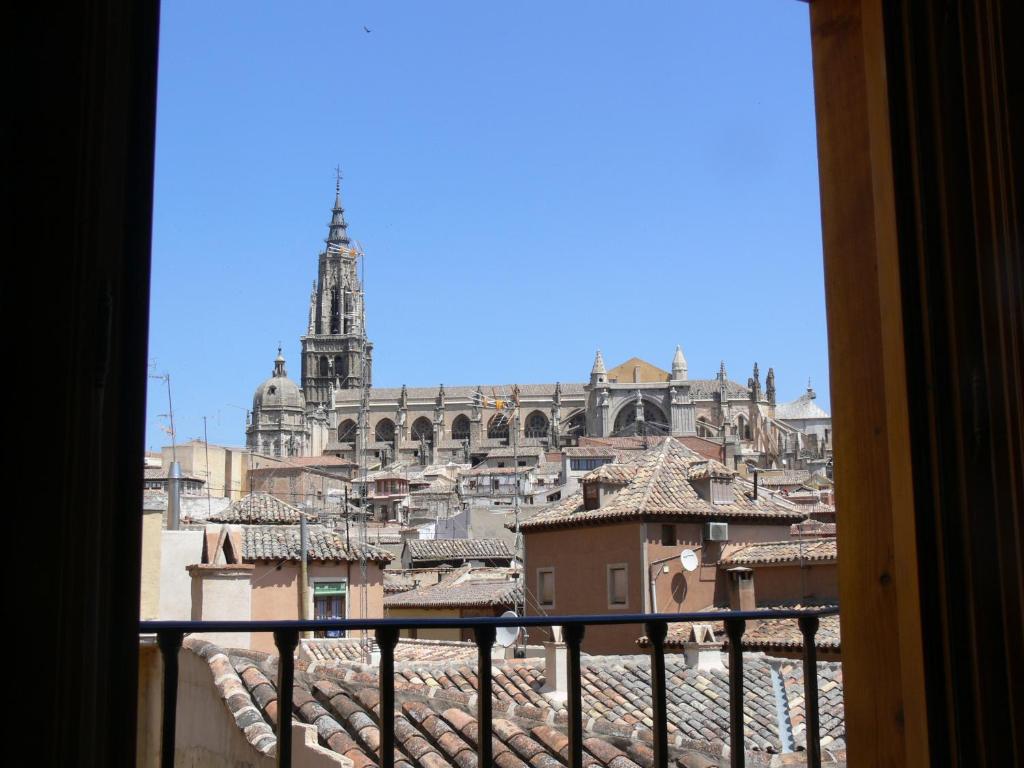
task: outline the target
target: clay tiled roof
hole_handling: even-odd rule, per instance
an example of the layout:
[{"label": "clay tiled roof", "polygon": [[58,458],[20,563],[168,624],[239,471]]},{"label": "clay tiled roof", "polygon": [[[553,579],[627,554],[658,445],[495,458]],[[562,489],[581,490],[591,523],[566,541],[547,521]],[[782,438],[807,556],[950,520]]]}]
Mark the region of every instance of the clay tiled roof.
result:
[{"label": "clay tiled roof", "polygon": [[[298,525],[302,514],[300,510],[267,493],[257,492],[246,496],[233,503],[228,508],[209,517],[209,521],[217,523],[266,525]],[[307,520],[316,520],[315,515],[306,514]]]},{"label": "clay tiled roof", "polygon": [[[396,768],[470,768],[475,765],[476,722],[472,714],[479,693],[473,655],[464,658],[396,663],[394,728]],[[584,764],[593,768],[650,768],[653,764],[650,710],[650,659],[645,656],[583,657]],[[316,725],[321,744],[351,759],[355,768],[368,768],[377,764],[378,726],[378,680],[376,668],[339,660],[310,662],[304,652],[296,666],[293,696],[296,718]],[[560,768],[566,764],[566,707],[540,694],[545,680],[544,660],[537,659],[495,661],[492,670],[494,764],[502,768]],[[671,763],[680,768],[717,764],[729,739],[728,677],[726,671],[705,671],[687,667],[678,655],[666,658],[667,724]],[[805,746],[802,664],[798,661],[744,655],[745,745],[749,764],[767,765],[773,754]],[[264,753],[274,745],[271,724],[277,716],[276,659],[240,651],[227,653],[191,636],[184,641],[185,649],[206,659],[223,701],[250,742]],[[822,744],[828,751],[826,758],[846,759],[841,664],[825,662],[818,664]]]},{"label": "clay tiled roof", "polygon": [[[477,653],[476,643],[470,642],[413,639],[401,638],[394,649],[394,657],[396,664],[431,662],[450,662],[475,660]],[[365,648],[362,638],[357,637],[334,639],[305,639],[301,641],[300,658],[313,662],[325,663],[348,662],[363,663],[366,657]],[[377,647],[371,636],[367,640],[371,652],[378,651]]]},{"label": "clay tiled roof", "polygon": [[752,544],[734,552],[719,562],[720,567],[759,565],[801,563],[810,561],[825,562],[835,562],[837,558],[837,539],[833,538],[806,539]]},{"label": "clay tiled roof", "polygon": [[835,536],[837,528],[835,523],[826,523],[815,520],[806,520],[806,521],[792,525],[790,529],[791,536],[802,536],[807,537],[822,536]]},{"label": "clay tiled roof", "polygon": [[[243,561],[301,560],[300,526],[269,525],[265,526],[243,525]],[[307,529],[308,539],[308,559],[323,561],[343,561],[356,562],[363,559],[385,564],[394,558],[389,552],[371,545],[353,541],[346,547],[344,534],[311,524]]]},{"label": "clay tiled roof", "polygon": [[774,487],[792,485],[800,485],[806,482],[810,478],[811,474],[808,470],[766,470],[758,472],[758,479],[759,483],[767,487]]},{"label": "clay tiled roof", "polygon": [[516,455],[523,458],[530,457],[538,457],[543,456],[545,452],[542,447],[519,447],[515,450],[509,446],[503,446],[488,450],[487,458],[510,458]]},{"label": "clay tiled roof", "polygon": [[459,560],[511,560],[514,554],[505,540],[494,538],[490,539],[410,539],[405,543],[413,563]]},{"label": "clay tiled roof", "polygon": [[721,520],[736,519],[759,519],[793,523],[802,520],[804,516],[795,505],[769,494],[762,494],[757,501],[753,499],[750,484],[737,479],[730,480],[731,501],[727,503],[712,503],[699,494],[695,483],[709,475],[728,478],[734,474],[722,465],[695,452],[672,438],[666,438],[660,445],[638,455],[625,464],[606,464],[584,476],[583,481],[594,479],[626,485],[598,508],[591,510],[584,509],[582,491],[575,493],[522,523],[522,530],[556,527],[597,524],[626,519],[643,519],[651,517],[692,517]]},{"label": "clay tiled roof", "polygon": [[466,565],[435,584],[386,596],[384,602],[385,608],[512,608],[521,597],[521,590],[517,581],[512,579],[510,570],[501,568],[473,568]]},{"label": "clay tiled roof", "polygon": [[[798,652],[803,649],[803,637],[796,619],[771,619],[767,620],[750,620],[746,622],[742,643],[744,650],[769,652],[776,651]],[[815,637],[815,645],[819,650],[836,652],[841,650],[840,624],[838,615],[819,616],[819,627]],[[664,648],[676,651],[682,650],[689,639],[693,622],[676,622],[669,625]],[[713,608],[708,610],[708,621],[703,623],[710,624],[718,641],[726,648],[730,645],[722,621],[715,620],[715,615],[724,608]],[[802,608],[820,608],[824,606],[785,605],[771,607],[779,609],[798,610]],[[642,636],[636,642],[643,649],[649,648],[648,637]]]}]

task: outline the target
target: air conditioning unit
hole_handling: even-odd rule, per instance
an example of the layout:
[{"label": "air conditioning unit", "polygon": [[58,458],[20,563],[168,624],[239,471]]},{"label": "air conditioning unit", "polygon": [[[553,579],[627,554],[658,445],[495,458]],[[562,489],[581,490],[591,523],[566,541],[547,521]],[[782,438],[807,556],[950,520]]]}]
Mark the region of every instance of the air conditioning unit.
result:
[{"label": "air conditioning unit", "polygon": [[707,541],[728,541],[729,537],[728,527],[728,523],[720,522],[709,522],[705,524],[704,539]]}]

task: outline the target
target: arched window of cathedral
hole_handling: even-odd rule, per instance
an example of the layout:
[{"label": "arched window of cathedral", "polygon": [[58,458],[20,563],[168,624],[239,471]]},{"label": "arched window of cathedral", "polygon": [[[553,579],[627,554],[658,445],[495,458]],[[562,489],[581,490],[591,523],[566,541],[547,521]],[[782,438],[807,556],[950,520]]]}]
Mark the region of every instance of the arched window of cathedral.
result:
[{"label": "arched window of cathedral", "polygon": [[586,430],[586,411],[580,410],[569,418],[564,424],[563,433],[568,436],[581,436],[585,434]]},{"label": "arched window of cathedral", "polygon": [[465,440],[470,438],[470,420],[464,415],[459,415],[454,420],[452,424],[451,433],[452,439],[457,440]]},{"label": "arched window of cathedral", "polygon": [[357,426],[354,420],[350,419],[346,419],[338,426],[338,442],[343,443],[350,443],[355,442],[357,433]]},{"label": "arched window of cathedral", "polygon": [[508,417],[501,413],[493,415],[488,423],[487,432],[488,438],[497,439],[508,439],[509,435],[509,424]]},{"label": "arched window of cathedral", "polygon": [[[670,432],[667,418],[661,409],[653,403],[644,400],[643,404],[644,422],[644,434],[653,435],[664,435]],[[621,408],[615,419],[613,430],[613,436],[627,436],[639,434],[636,424],[636,411],[635,406],[631,401]]]},{"label": "arched window of cathedral", "polygon": [[319,359],[319,376],[323,377],[327,377],[329,374],[329,362],[327,356],[321,356]]},{"label": "arched window of cathedral", "polygon": [[532,438],[542,438],[548,436],[549,425],[547,417],[541,411],[533,411],[527,417],[525,423],[525,436]]},{"label": "arched window of cathedral", "polygon": [[343,380],[346,378],[347,374],[344,358],[340,355],[334,357],[334,372],[335,376]]},{"label": "arched window of cathedral", "polygon": [[374,431],[376,441],[385,443],[394,444],[395,436],[395,424],[390,418],[384,418],[377,423]]},{"label": "arched window of cathedral", "polygon": [[428,444],[432,444],[433,440],[433,426],[430,420],[426,417],[420,417],[413,422],[411,433],[411,437],[414,442],[418,442],[424,438]]},{"label": "arched window of cathedral", "polygon": [[340,333],[341,323],[340,321],[341,315],[339,303],[338,288],[331,288],[331,303],[330,330],[331,334],[336,334]]},{"label": "arched window of cathedral", "polygon": [[279,457],[281,456],[281,443],[279,439],[275,439],[273,443],[273,455]]},{"label": "arched window of cathedral", "polygon": [[741,414],[737,416],[736,427],[736,433],[738,437],[743,440],[751,440],[751,432],[749,420]]}]

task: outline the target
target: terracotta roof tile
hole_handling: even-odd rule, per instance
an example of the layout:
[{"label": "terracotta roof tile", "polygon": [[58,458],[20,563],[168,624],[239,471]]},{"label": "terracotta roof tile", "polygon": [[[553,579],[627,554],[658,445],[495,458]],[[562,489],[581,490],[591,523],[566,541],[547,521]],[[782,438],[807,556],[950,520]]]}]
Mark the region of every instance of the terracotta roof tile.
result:
[{"label": "terracotta roof tile", "polygon": [[[477,678],[471,661],[396,666],[395,759],[397,768],[474,768],[477,725],[474,716]],[[635,768],[651,766],[650,659],[644,656],[583,658],[584,765],[596,768]],[[380,742],[377,670],[357,664],[315,668],[299,661],[293,697],[298,719],[315,725],[322,742],[361,768],[375,765]],[[567,743],[565,705],[547,700],[539,693],[544,681],[543,659],[494,662],[494,763],[501,768],[564,768]],[[724,671],[702,671],[686,667],[677,656],[666,659],[669,758],[682,767],[719,758],[729,738],[728,676]],[[747,654],[744,659],[745,747],[749,756],[761,764],[784,747],[782,739],[793,739],[790,748],[803,746],[806,732],[801,662]],[[251,743],[258,742],[266,753],[275,743],[271,726],[274,721],[273,658],[265,660],[237,651],[230,658],[222,651],[191,636],[184,641],[185,648],[206,658],[220,694]],[[822,742],[835,756],[846,759],[841,664],[831,662],[818,664]],[[776,691],[784,697],[784,729],[780,732]]]},{"label": "terracotta roof tile", "polygon": [[517,580],[511,579],[512,573],[509,569],[497,568],[474,568],[466,566],[446,577],[438,583],[386,596],[384,600],[385,608],[512,608],[521,597],[521,590]]},{"label": "terracotta roof tile", "polygon": [[[300,526],[271,525],[241,525],[243,540],[243,561],[301,560]],[[363,559],[383,564],[390,562],[393,558],[391,553],[371,545],[353,542],[346,546],[344,535],[317,525],[309,525],[307,529],[308,543],[308,558],[312,560],[357,562]]]},{"label": "terracotta roof tile", "polygon": [[[521,530],[594,524],[625,519],[665,516],[678,517],[682,516],[724,520],[739,518],[769,519],[793,523],[804,519],[803,513],[794,505],[770,494],[764,494],[754,501],[751,485],[734,477],[734,473],[722,465],[688,448],[673,438],[666,438],[656,447],[641,453],[625,463],[603,465],[582,478],[583,483],[592,480],[625,486],[597,509],[584,510],[582,490],[554,504],[521,524]],[[730,503],[713,503],[702,496],[696,483],[709,477],[729,479]]]},{"label": "terracotta roof tile", "polygon": [[515,556],[508,543],[504,539],[492,538],[488,539],[408,539],[405,545],[413,563],[437,562],[457,560],[465,561],[472,560],[510,560]]},{"label": "terracotta roof tile", "polygon": [[[267,493],[257,492],[246,496],[232,503],[230,507],[209,517],[209,522],[237,524],[278,525],[291,525],[298,524],[303,513],[297,508]],[[316,520],[315,515],[306,513],[307,520]]]},{"label": "terracotta roof tile", "polygon": [[735,551],[718,562],[720,567],[795,563],[812,562],[833,562],[837,560],[837,541],[835,537],[824,538],[802,539],[752,544]]}]

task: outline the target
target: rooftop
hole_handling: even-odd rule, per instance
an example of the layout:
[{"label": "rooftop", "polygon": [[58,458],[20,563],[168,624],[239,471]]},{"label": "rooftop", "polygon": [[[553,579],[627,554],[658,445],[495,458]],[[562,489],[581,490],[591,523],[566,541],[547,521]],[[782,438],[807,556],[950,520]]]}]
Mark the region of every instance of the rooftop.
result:
[{"label": "rooftop", "polygon": [[[395,700],[396,768],[468,768],[475,765],[475,704],[478,693],[474,659],[396,663]],[[596,768],[649,768],[653,763],[650,706],[650,659],[645,656],[583,657],[584,764]],[[294,704],[297,719],[316,725],[321,743],[352,760],[355,768],[376,766],[378,685],[377,669],[353,662],[311,663],[298,660],[295,673]],[[565,764],[567,710],[540,693],[546,677],[543,659],[495,661],[491,692],[494,699],[494,763],[501,768],[559,768]],[[665,658],[670,761],[680,768],[704,766],[721,757],[729,739],[728,677],[726,671],[702,671],[686,666],[677,654]],[[744,658],[745,745],[751,764],[767,765],[772,754],[804,747],[805,729],[801,662],[747,654]],[[272,727],[277,715],[276,658],[245,651],[225,651],[194,636],[184,640],[185,649],[202,657],[210,667],[212,680],[245,736],[257,750],[266,753],[275,743]],[[819,663],[822,745],[840,759],[846,758],[841,664]]]},{"label": "rooftop", "polygon": [[464,566],[442,579],[439,583],[421,587],[386,596],[384,602],[385,608],[512,608],[521,596],[521,590],[517,580],[513,579],[509,568],[475,568],[471,566]]},{"label": "rooftop", "polygon": [[[639,454],[625,464],[605,464],[581,478],[585,482],[592,479],[624,487],[596,508],[588,511],[584,507],[582,491],[573,494],[522,523],[521,530],[596,524],[617,520],[688,516],[709,519],[762,519],[793,523],[802,521],[805,517],[795,505],[769,494],[752,499],[752,485],[734,477],[726,467],[694,451],[672,438],[666,438],[658,446]],[[699,494],[693,482],[709,476],[730,478],[731,501],[727,503],[713,503]]]},{"label": "rooftop", "polygon": [[494,559],[511,560],[514,554],[506,541],[496,538],[482,539],[410,539],[405,542],[406,550],[414,562],[423,562],[457,560],[490,560]]},{"label": "rooftop", "polygon": [[816,538],[752,544],[735,551],[720,561],[720,567],[758,565],[802,563],[808,561],[833,562],[837,561],[837,541],[834,536],[829,538]]},{"label": "rooftop", "polygon": [[[235,524],[276,525],[297,525],[303,512],[268,493],[258,492],[247,495],[231,504],[227,509],[214,513],[207,519],[211,522]],[[306,513],[306,520],[316,520],[315,515]]]},{"label": "rooftop", "polygon": [[[243,540],[243,560],[248,562],[255,561],[275,561],[284,560],[297,561],[301,560],[300,527],[296,525],[241,525]],[[359,562],[363,560],[384,565],[393,559],[391,553],[372,545],[350,540],[347,546],[344,534],[316,525],[308,525],[307,530],[308,547],[307,556],[309,560]]]}]

